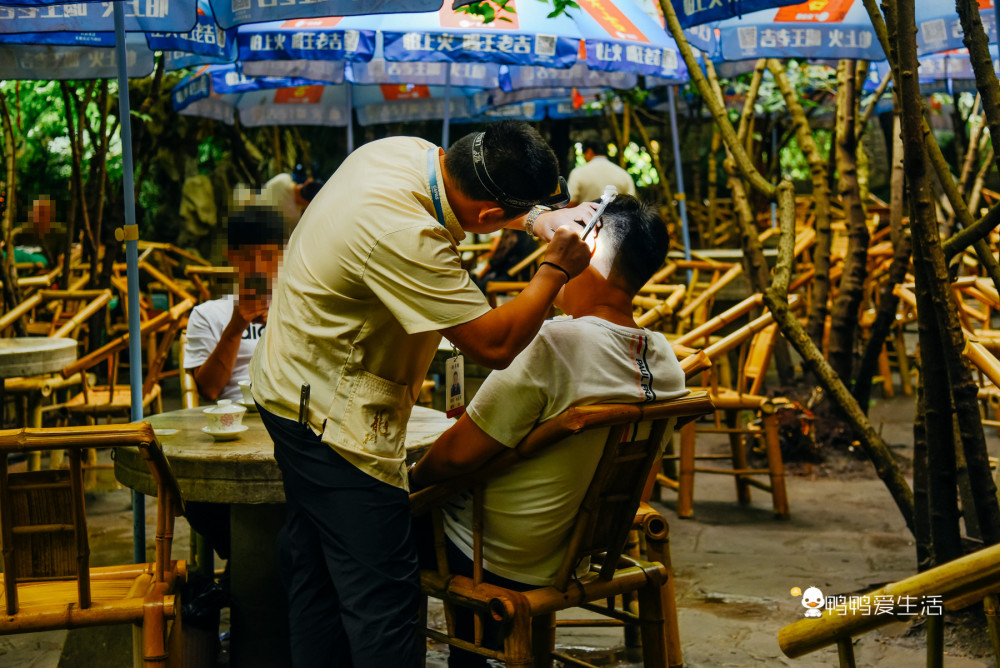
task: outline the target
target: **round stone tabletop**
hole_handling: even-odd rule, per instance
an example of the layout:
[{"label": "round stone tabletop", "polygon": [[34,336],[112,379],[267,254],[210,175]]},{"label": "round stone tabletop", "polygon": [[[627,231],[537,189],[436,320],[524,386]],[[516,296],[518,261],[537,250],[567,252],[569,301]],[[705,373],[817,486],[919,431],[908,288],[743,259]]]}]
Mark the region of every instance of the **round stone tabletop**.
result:
[{"label": "round stone tabletop", "polygon": [[[281,474],[273,455],[273,443],[257,412],[248,412],[241,422],[250,428],[233,441],[216,442],[200,430],[208,423],[202,406],[154,415],[147,418],[158,434],[163,450],[178,481],[184,500],[224,503],[256,504],[284,502]],[[415,405],[407,425],[406,446],[409,460],[417,457],[445,430],[455,422],[442,412]],[[146,495],[155,495],[156,486],[137,448],[115,448],[115,475],[119,482]],[[164,430],[178,430],[173,435],[166,435]]]},{"label": "round stone tabletop", "polygon": [[25,376],[32,376],[59,371],[77,359],[77,343],[74,339],[66,338],[26,337],[14,337],[12,338],[0,338],[0,378],[9,378]]}]

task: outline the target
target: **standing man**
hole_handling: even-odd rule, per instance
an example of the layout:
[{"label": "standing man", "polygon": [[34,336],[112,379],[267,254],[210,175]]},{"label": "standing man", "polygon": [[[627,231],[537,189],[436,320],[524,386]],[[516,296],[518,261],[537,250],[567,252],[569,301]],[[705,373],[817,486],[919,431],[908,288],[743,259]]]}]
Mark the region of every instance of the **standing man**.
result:
[{"label": "standing man", "polygon": [[[289,517],[279,537],[282,576],[289,595],[289,620],[293,665],[414,668],[420,664],[425,647],[418,633],[419,568],[411,531],[404,449],[406,424],[442,334],[480,365],[505,368],[536,334],[560,288],[589,264],[590,252],[572,221],[586,217],[593,207],[550,213],[534,206],[549,200],[558,183],[557,158],[530,125],[507,121],[458,140],[447,152],[419,138],[395,137],[370,143],[351,154],[319,193],[293,233],[272,299],[268,326],[251,362],[253,391],[283,475]],[[493,310],[462,267],[457,245],[469,233],[488,233],[505,227],[526,228],[550,242],[544,263],[520,296]]]},{"label": "standing man", "polygon": [[599,141],[588,140],[582,142],[583,154],[586,164],[574,168],[570,173],[568,180],[571,204],[598,200],[602,195],[607,185],[614,185],[619,193],[635,196],[636,192],[634,182],[626,170],[607,159],[607,144]]}]

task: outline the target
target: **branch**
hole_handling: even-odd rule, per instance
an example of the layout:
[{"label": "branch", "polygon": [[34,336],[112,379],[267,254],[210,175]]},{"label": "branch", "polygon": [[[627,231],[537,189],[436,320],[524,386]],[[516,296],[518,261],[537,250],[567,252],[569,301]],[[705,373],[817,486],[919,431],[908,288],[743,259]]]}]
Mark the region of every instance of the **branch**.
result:
[{"label": "branch", "polygon": [[692,49],[688,43],[670,0],[659,0],[667,26],[681,52],[692,80],[707,106],[718,127],[723,140],[730,150],[740,172],[753,188],[770,200],[774,199],[776,194],[775,186],[770,183],[755,169],[752,161],[740,142],[730,122],[722,99],[712,94],[711,87],[700,67]]}]

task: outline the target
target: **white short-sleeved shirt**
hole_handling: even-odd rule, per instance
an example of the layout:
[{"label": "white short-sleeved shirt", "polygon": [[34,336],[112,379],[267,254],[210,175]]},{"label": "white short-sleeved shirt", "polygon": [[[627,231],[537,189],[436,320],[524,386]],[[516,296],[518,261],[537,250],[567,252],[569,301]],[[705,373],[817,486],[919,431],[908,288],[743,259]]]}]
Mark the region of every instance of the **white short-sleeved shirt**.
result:
[{"label": "white short-sleeved shirt", "polygon": [[572,201],[580,203],[599,199],[607,185],[614,185],[620,194],[636,195],[635,184],[627,171],[602,156],[597,156],[585,164],[575,168],[571,171],[567,182],[570,195]]},{"label": "white short-sleeved shirt", "polygon": [[[310,383],[309,425],[329,446],[366,473],[395,486],[406,488],[404,441],[407,421],[440,340],[439,330],[468,322],[486,313],[490,307],[461,264],[457,243],[466,236],[446,199],[436,146],[417,138],[393,137],[366,144],[350,155],[310,204],[292,235],[273,292],[267,327],[251,363],[254,397],[266,410],[289,419],[298,419],[301,384]],[[438,221],[431,193],[429,165],[434,170],[444,221]]]},{"label": "white short-sleeved shirt", "polygon": [[[490,374],[468,408],[468,415],[487,435],[513,448],[536,426],[571,407],[599,403],[636,403],[674,398],[686,394],[684,374],[667,339],[660,333],[617,325],[589,315],[580,319],[560,318],[544,323],[538,335],[508,368]],[[550,585],[565,554],[573,522],[603,451],[608,430],[595,430],[570,437],[517,464],[488,482],[484,491],[484,559],[487,570],[499,576],[532,585]],[[462,495],[445,505],[445,533],[466,556],[472,557],[472,493]]]},{"label": "white short-sleeved shirt", "polygon": [[[227,325],[232,317],[235,306],[234,296],[230,295],[222,298],[205,302],[194,307],[188,319],[187,334],[187,342],[184,352],[184,369],[193,369],[202,365],[216,348]],[[248,366],[264,327],[252,322],[243,333],[234,367],[229,380],[219,396],[220,399],[241,400],[242,396],[238,383],[249,379]]]}]

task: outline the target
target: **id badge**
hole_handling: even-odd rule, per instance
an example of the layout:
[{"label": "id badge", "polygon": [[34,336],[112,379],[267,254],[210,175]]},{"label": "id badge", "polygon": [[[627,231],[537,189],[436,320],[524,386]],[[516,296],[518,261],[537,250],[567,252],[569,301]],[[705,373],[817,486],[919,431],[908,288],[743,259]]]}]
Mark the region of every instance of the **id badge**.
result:
[{"label": "id badge", "polygon": [[446,360],[446,386],[447,390],[446,413],[447,417],[452,418],[459,417],[465,410],[464,387],[464,356],[456,354],[455,356]]}]

